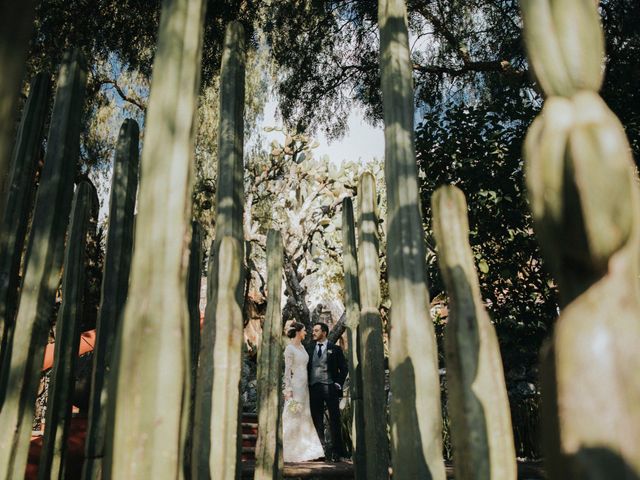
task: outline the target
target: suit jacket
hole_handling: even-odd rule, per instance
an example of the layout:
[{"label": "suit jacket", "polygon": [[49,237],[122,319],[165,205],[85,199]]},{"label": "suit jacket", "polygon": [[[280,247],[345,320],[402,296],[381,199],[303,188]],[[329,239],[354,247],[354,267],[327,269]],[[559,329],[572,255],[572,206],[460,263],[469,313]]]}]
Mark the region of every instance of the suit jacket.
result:
[{"label": "suit jacket", "polygon": [[[339,396],[342,396],[342,391],[343,385],[348,373],[348,366],[344,355],[341,348],[337,345],[331,342],[327,342],[327,366],[328,372],[331,376],[334,382],[339,384],[341,388]],[[310,358],[307,365],[308,369],[308,374],[310,375],[312,360],[312,356],[316,354],[317,348],[317,342],[314,342],[306,348]]]}]

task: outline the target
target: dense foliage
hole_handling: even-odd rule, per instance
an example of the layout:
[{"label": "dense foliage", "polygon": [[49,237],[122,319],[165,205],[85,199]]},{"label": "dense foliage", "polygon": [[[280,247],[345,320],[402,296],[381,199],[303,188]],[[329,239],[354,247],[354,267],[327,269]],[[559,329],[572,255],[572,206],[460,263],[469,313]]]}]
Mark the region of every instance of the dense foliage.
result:
[{"label": "dense foliage", "polygon": [[[543,101],[528,70],[522,44],[519,8],[516,0],[463,2],[456,0],[411,0],[408,4],[416,99],[416,132],[418,161],[422,172],[424,222],[428,233],[430,222],[430,194],[441,183],[457,183],[465,192],[470,203],[471,241],[477,254],[483,295],[500,331],[506,329],[514,334],[501,335],[503,342],[517,341],[516,349],[527,349],[533,356],[557,313],[555,284],[544,270],[533,234],[524,189],[521,154],[523,134]],[[377,62],[377,1],[319,1],[297,2],[293,0],[278,2],[264,27],[279,71],[278,85],[283,111],[293,123],[323,127],[330,133],[340,133],[351,104],[363,104],[370,119],[377,122],[381,116]],[[635,85],[640,78],[640,32],[634,27],[640,19],[640,6],[633,0],[604,0],[600,3],[607,37],[608,62],[603,96],[625,124],[636,158],[640,158],[640,103]],[[430,261],[431,293],[437,295],[443,291],[435,263]]]}]

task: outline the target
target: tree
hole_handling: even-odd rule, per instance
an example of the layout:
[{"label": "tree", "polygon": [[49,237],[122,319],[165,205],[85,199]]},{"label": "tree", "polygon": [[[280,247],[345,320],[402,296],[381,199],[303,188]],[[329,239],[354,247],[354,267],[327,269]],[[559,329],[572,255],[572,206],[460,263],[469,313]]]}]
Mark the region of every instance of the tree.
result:
[{"label": "tree", "polygon": [[294,319],[310,327],[311,317],[309,291],[311,285],[315,291],[325,292],[326,298],[341,299],[343,291],[342,282],[341,238],[338,230],[341,202],[344,197],[356,195],[358,177],[364,170],[374,170],[380,180],[382,172],[380,163],[374,162],[370,164],[348,163],[338,166],[332,165],[327,157],[318,159],[313,156],[313,150],[319,143],[308,135],[291,133],[279,127],[266,130],[280,132],[284,139],[282,143],[276,140],[272,141],[270,152],[257,152],[250,160],[247,166],[245,220],[245,239],[251,244],[251,252],[248,261],[253,277],[253,291],[261,291],[264,284],[264,277],[259,266],[263,263],[266,244],[266,232],[270,227],[282,231],[284,249],[285,294],[288,299],[283,310],[283,321]]},{"label": "tree", "polygon": [[[520,14],[516,0],[464,2],[459,0],[412,0],[408,2],[417,111],[417,153],[423,173],[423,207],[425,226],[429,230],[429,195],[440,182],[460,183],[470,199],[471,220],[476,226],[473,239],[480,257],[482,291],[497,321],[522,323],[539,332],[534,335],[540,339],[556,315],[556,299],[553,282],[543,270],[523,196],[521,149],[523,133],[542,103],[535,81],[531,78],[522,47]],[[284,0],[272,7],[263,27],[279,69],[278,86],[282,112],[292,123],[324,128],[335,135],[340,134],[350,107],[356,102],[364,106],[369,119],[375,123],[381,117],[377,60],[378,40],[376,33],[377,1],[305,1]],[[640,69],[640,32],[634,27],[640,19],[640,4],[631,0],[603,0],[600,5],[607,38],[608,63],[603,95],[625,124],[636,158],[640,158],[640,100],[635,87]],[[441,284],[431,262],[432,294],[441,292]]]}]

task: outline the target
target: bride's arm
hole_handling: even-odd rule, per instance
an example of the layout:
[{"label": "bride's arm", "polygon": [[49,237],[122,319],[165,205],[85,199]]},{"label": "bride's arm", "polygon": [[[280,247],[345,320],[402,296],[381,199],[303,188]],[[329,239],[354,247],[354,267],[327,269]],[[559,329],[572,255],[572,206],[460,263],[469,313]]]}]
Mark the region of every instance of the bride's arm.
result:
[{"label": "bride's arm", "polygon": [[284,361],[285,365],[284,372],[284,377],[283,381],[284,385],[284,391],[283,391],[285,399],[288,399],[292,397],[292,391],[291,380],[292,376],[293,356],[293,352],[291,348],[287,347],[284,352]]}]

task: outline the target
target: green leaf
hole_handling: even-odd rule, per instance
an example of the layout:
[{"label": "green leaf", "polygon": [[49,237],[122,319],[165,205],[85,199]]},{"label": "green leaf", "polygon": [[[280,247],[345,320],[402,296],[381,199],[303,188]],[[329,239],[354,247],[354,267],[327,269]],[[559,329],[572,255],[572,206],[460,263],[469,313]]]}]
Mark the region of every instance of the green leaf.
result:
[{"label": "green leaf", "polygon": [[478,266],[479,269],[482,273],[487,274],[489,271],[489,267],[487,263],[484,259],[483,259],[479,261]]}]

